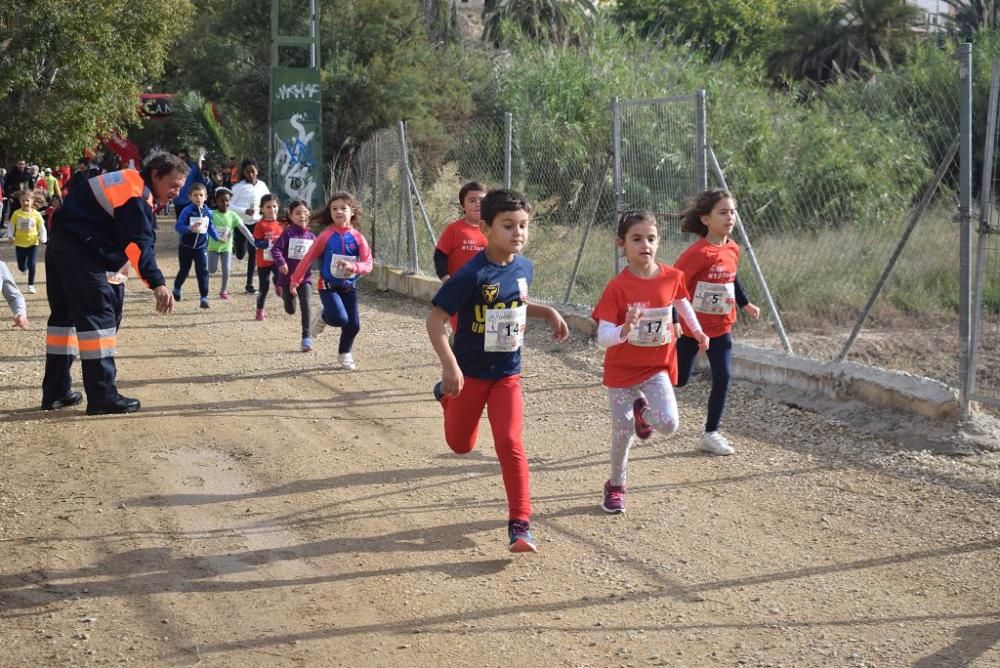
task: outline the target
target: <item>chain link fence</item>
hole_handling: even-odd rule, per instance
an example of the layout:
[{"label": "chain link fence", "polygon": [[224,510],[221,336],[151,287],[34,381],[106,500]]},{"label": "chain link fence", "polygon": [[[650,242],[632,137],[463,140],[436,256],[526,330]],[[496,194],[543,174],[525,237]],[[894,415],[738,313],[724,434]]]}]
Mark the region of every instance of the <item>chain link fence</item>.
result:
[{"label": "chain link fence", "polygon": [[[433,275],[433,239],[461,213],[456,197],[461,186],[472,179],[494,188],[509,181],[532,200],[536,210],[526,254],[536,266],[534,297],[553,302],[591,306],[620,265],[614,242],[614,224],[621,209],[647,208],[656,212],[661,225],[661,258],[670,263],[694,238],[679,231],[679,213],[695,191],[721,181],[704,160],[699,135],[713,148],[722,174],[738,200],[742,221],[796,354],[820,360],[847,359],[913,372],[958,385],[958,333],[953,331],[958,297],[958,226],[955,221],[957,170],[949,155],[959,131],[959,86],[947,87],[888,71],[875,82],[842,83],[789,102],[757,128],[758,137],[741,135],[724,100],[707,99],[707,113],[699,120],[698,93],[659,100],[619,102],[606,127],[586,132],[536,116],[476,119],[456,131],[452,148],[430,160],[416,147],[410,154],[413,182],[409,188],[401,148],[405,133],[387,129],[363,146],[354,159],[353,186],[365,208],[377,260],[393,266]],[[736,335],[744,341],[777,349],[782,347],[761,285],[745,258],[739,272],[749,298],[763,308],[762,323],[739,322]],[[407,234],[415,238],[414,262],[408,259]]]}]

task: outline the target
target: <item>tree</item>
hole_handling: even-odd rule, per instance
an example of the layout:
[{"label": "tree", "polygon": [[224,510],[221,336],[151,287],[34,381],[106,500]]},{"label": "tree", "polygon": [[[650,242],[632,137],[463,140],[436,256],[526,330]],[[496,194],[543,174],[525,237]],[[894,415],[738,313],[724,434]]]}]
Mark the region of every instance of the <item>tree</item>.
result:
[{"label": "tree", "polygon": [[483,39],[494,46],[502,46],[505,41],[504,27],[507,22],[532,40],[563,45],[582,41],[587,26],[591,23],[597,12],[596,6],[592,0],[491,0],[484,5],[483,20],[484,20]]},{"label": "tree", "polygon": [[985,29],[994,30],[1000,27],[1000,0],[941,0],[943,4],[949,6],[953,11],[946,19],[949,30],[963,40],[972,39],[975,34]]},{"label": "tree", "polygon": [[613,18],[620,23],[634,26],[640,35],[648,37],[667,37],[678,43],[685,43],[706,54],[709,60],[732,56],[745,57],[757,52],[762,38],[777,27],[780,5],[797,4],[775,0],[619,0],[613,11]]},{"label": "tree", "polygon": [[904,0],[848,0],[842,3],[829,0],[812,0],[792,7],[782,13],[783,23],[771,41],[771,47],[765,56],[765,65],[769,74],[776,79],[806,80],[823,83],[845,76],[861,76],[881,68],[902,62],[919,37],[914,28],[920,16],[919,11]]},{"label": "tree", "polygon": [[96,138],[139,118],[138,101],[144,86],[160,77],[174,37],[186,29],[193,9],[189,0],[93,0],[83,3],[60,0],[33,0],[27,3],[4,3],[0,8],[0,109],[4,138],[1,159],[25,157],[44,164],[71,163],[84,149],[94,145]]}]

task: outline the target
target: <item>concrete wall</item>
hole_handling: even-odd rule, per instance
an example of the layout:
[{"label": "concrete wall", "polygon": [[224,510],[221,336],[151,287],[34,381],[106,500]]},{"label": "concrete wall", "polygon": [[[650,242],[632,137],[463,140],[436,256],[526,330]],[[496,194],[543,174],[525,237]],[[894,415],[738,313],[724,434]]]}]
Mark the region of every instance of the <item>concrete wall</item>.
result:
[{"label": "concrete wall", "polygon": [[[905,373],[886,370],[851,362],[821,362],[805,358],[791,357],[779,352],[736,343],[733,350],[733,375],[738,379],[790,388],[815,396],[839,400],[855,400],[888,409],[905,411],[936,420],[955,420],[961,416],[957,390],[937,381]],[[373,272],[363,280],[381,291],[390,291],[429,303],[441,284],[437,278],[420,275],[407,275],[400,270],[376,264]],[[554,304],[574,333],[593,337],[597,327],[588,311]]]}]

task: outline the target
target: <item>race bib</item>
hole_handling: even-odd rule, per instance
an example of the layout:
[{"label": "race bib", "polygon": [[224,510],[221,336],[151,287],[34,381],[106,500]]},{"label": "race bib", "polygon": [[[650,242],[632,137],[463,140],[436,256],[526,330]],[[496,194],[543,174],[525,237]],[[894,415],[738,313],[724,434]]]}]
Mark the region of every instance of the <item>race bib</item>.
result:
[{"label": "race bib", "polygon": [[627,337],[627,341],[634,346],[645,347],[656,347],[669,344],[671,340],[672,322],[672,307],[645,309],[637,324],[631,329]]},{"label": "race bib", "polygon": [[201,233],[206,233],[208,229],[208,225],[209,219],[206,217],[189,217],[189,227],[191,232],[200,234]]},{"label": "race bib", "polygon": [[313,239],[297,238],[289,239],[288,248],[288,259],[292,259],[299,260],[303,259],[311,247],[314,241]]},{"label": "race bib", "polygon": [[527,309],[526,304],[519,307],[507,309],[487,309],[486,314],[484,348],[485,352],[514,352],[520,349],[523,343]]},{"label": "race bib", "polygon": [[694,310],[700,313],[718,315],[724,315],[729,313],[735,303],[735,284],[731,282],[727,283],[712,283],[699,281],[696,286],[693,302]]},{"label": "race bib", "polygon": [[226,243],[229,239],[231,234],[231,230],[224,228],[217,228],[216,232],[220,243]]},{"label": "race bib", "polygon": [[346,260],[353,263],[359,259],[355,256],[349,256],[334,254],[332,254],[330,259],[329,270],[334,277],[342,279],[347,279],[353,277],[353,272],[348,269],[341,269],[337,267],[337,260]]},{"label": "race bib", "polygon": [[262,256],[265,262],[273,262],[273,257],[272,252],[273,242],[269,241],[268,246],[261,251],[263,251]]},{"label": "race bib", "polygon": [[32,219],[25,219],[23,218],[18,220],[18,230],[22,232],[31,232],[35,227],[35,221]]}]

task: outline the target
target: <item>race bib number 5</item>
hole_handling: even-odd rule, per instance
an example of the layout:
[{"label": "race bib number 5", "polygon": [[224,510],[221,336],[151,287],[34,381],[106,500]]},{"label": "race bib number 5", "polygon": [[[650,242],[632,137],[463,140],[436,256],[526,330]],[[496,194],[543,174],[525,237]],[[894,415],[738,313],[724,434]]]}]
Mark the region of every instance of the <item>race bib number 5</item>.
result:
[{"label": "race bib number 5", "polygon": [[514,352],[520,349],[523,343],[527,309],[525,304],[519,307],[507,309],[487,309],[486,314],[484,348],[485,352]]},{"label": "race bib number 5", "polygon": [[729,313],[735,303],[735,284],[731,282],[727,283],[712,283],[699,281],[696,286],[693,303],[694,310],[700,313],[716,315],[724,315]]},{"label": "race bib number 5", "polygon": [[632,345],[642,347],[656,347],[669,344],[671,340],[672,320],[672,307],[645,309],[639,321],[629,332],[627,340]]}]

